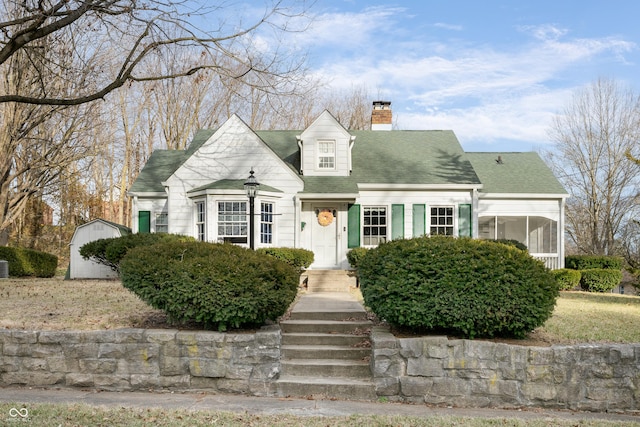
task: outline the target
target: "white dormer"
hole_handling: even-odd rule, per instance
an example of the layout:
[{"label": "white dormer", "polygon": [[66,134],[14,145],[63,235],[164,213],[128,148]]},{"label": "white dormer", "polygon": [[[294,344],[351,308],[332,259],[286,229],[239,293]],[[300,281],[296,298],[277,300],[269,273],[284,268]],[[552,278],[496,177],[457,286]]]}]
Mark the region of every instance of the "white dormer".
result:
[{"label": "white dormer", "polygon": [[308,176],[349,176],[352,168],[351,153],[355,139],[326,109],[301,135],[297,136],[301,157],[301,174]]}]

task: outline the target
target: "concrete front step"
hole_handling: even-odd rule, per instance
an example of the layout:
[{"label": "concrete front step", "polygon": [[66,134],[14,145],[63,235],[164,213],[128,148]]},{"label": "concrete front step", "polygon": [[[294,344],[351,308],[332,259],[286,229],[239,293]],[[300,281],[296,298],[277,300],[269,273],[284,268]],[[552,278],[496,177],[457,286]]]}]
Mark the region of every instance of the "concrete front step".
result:
[{"label": "concrete front step", "polygon": [[369,339],[368,335],[340,334],[305,333],[286,333],[281,335],[281,345],[332,345],[352,347],[357,347],[362,346]]},{"label": "concrete front step", "polygon": [[326,309],[322,311],[299,311],[291,313],[289,319],[292,320],[340,320],[338,321],[347,320],[367,320],[367,315],[366,311],[356,311],[345,309],[335,308],[333,309]]},{"label": "concrete front step", "polygon": [[360,320],[348,321],[316,320],[287,320],[279,322],[283,333],[313,333],[336,334],[368,335],[372,322]]},{"label": "concrete front step", "polygon": [[320,378],[338,378],[371,379],[371,373],[368,361],[341,360],[329,359],[295,359],[291,360],[283,360],[281,363],[281,376],[306,377],[310,376]]},{"label": "concrete front step", "polygon": [[364,400],[373,401],[377,399],[375,391],[375,387],[372,381],[363,380],[348,378],[328,378],[306,377],[297,377],[281,376],[276,384],[278,395],[282,397],[295,396],[302,396],[318,398],[331,398],[349,400]]},{"label": "concrete front step", "polygon": [[364,361],[371,357],[371,348],[364,348],[324,345],[281,345],[281,352],[283,359],[331,359]]},{"label": "concrete front step", "polygon": [[348,292],[349,288],[356,286],[356,279],[352,272],[348,270],[307,270],[304,274],[307,285],[307,290],[310,292]]}]

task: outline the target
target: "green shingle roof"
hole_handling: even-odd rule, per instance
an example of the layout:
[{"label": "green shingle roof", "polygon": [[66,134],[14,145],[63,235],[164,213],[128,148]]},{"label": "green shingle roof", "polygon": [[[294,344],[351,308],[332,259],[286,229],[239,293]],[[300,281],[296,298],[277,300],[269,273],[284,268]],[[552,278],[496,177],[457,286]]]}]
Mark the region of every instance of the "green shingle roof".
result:
[{"label": "green shingle roof", "polygon": [[[489,153],[485,152],[470,152],[465,155],[470,161],[483,184],[483,188],[479,191],[486,193],[514,193],[537,194],[568,194],[548,167],[542,160],[537,153],[533,152]],[[499,155],[502,163],[497,162]]]},{"label": "green shingle roof", "polygon": [[[193,189],[187,192],[190,193],[196,192],[204,190],[239,190],[244,191],[244,184],[245,180],[222,179]],[[282,191],[278,189],[264,184],[260,184],[259,189],[263,191],[282,193]]]},{"label": "green shingle roof", "polygon": [[[346,177],[302,176],[305,193],[353,194],[358,192],[358,184],[402,184],[447,185],[456,184],[474,186],[482,184],[481,192],[494,193],[567,194],[565,190],[536,153],[465,153],[452,131],[426,130],[422,131],[349,131],[356,137],[352,153],[352,174]],[[131,192],[164,192],[162,182],[168,179],[175,170],[213,135],[214,130],[203,130],[198,132],[186,150],[155,150],[131,188]],[[274,131],[255,131],[265,144],[297,174],[300,169],[300,156],[296,136],[302,134],[301,130],[278,130]],[[216,189],[242,189],[243,180],[219,180],[193,190]],[[499,154],[504,162],[500,165],[495,161]],[[268,191],[281,191],[273,188],[260,187]]]}]

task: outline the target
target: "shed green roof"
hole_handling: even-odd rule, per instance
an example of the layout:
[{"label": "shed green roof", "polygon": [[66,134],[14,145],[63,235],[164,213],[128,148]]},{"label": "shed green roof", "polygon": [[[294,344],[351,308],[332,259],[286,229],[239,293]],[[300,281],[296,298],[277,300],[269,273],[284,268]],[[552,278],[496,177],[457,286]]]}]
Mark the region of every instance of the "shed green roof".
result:
[{"label": "shed green roof", "polygon": [[[538,154],[534,152],[512,152],[506,153],[484,152],[470,152],[466,154],[483,184],[483,188],[479,191],[486,193],[514,193],[537,194],[568,194]],[[500,155],[500,161],[497,160]]]}]

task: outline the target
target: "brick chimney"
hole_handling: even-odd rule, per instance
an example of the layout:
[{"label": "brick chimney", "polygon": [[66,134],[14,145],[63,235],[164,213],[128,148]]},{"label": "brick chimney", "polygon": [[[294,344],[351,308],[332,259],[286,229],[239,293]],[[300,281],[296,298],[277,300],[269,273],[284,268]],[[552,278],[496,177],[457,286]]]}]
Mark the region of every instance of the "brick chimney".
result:
[{"label": "brick chimney", "polygon": [[392,118],[391,101],[374,101],[371,119],[371,130],[392,130]]}]

